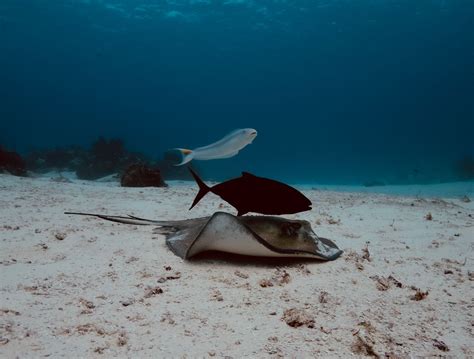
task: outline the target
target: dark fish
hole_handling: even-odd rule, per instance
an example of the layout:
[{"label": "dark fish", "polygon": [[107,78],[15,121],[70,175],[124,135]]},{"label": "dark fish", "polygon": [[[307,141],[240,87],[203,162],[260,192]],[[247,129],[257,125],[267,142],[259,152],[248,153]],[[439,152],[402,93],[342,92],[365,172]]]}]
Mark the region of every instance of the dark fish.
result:
[{"label": "dark fish", "polygon": [[311,201],[300,192],[294,188],[283,183],[269,179],[258,177],[247,172],[243,172],[241,177],[230,180],[211,187],[207,186],[191,168],[189,168],[199,187],[199,191],[190,209],[192,209],[209,191],[219,196],[238,210],[238,217],[250,212],[271,215],[291,214],[309,210],[311,210]]}]

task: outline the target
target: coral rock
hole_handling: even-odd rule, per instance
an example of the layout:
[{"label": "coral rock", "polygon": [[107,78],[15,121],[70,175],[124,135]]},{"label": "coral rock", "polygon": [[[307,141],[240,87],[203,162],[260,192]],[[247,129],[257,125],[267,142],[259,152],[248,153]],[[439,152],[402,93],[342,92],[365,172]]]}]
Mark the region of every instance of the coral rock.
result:
[{"label": "coral rock", "polygon": [[282,320],[286,322],[286,324],[292,327],[296,327],[305,326],[309,328],[314,328],[315,324],[315,320],[310,314],[305,311],[301,309],[292,308],[285,311],[283,315]]},{"label": "coral rock", "polygon": [[133,164],[127,168],[122,176],[121,181],[121,186],[126,187],[163,187],[167,186],[163,179],[159,170],[157,169],[153,169],[141,164]]}]

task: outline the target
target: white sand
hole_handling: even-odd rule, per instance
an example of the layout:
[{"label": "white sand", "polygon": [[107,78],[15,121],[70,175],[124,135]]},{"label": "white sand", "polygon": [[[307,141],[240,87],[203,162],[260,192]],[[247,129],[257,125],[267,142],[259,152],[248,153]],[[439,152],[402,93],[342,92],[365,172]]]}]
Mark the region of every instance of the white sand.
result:
[{"label": "white sand", "polygon": [[[473,315],[474,205],[455,199],[427,199],[329,191],[304,191],[314,202],[314,211],[288,217],[309,220],[318,234],[333,239],[345,253],[334,262],[296,262],[262,263],[256,260],[203,259],[199,261],[183,261],[169,251],[162,236],[152,234],[152,227],[115,224],[92,218],[63,215],[66,210],[127,214],[158,219],[180,219],[208,215],[217,210],[235,211],[214,195],[207,195],[193,211],[187,210],[196,193],[195,185],[174,183],[169,188],[125,189],[114,183],[97,183],[74,180],[70,183],[58,183],[46,178],[26,179],[0,174],[0,257],[1,279],[0,308],[0,357],[140,357],[315,357],[345,357],[364,354],[414,356],[449,355],[456,357],[474,357]],[[302,310],[309,320],[314,319],[314,328],[288,326],[282,318],[286,309]],[[416,292],[411,286],[428,292],[428,297],[418,301],[410,299]],[[275,285],[262,288],[260,281],[269,279]],[[400,289],[393,280],[383,281],[390,275],[402,283]],[[362,258],[367,241],[370,259]],[[439,349],[442,341],[449,349],[448,353]],[[433,220],[424,219],[429,212]]]}]

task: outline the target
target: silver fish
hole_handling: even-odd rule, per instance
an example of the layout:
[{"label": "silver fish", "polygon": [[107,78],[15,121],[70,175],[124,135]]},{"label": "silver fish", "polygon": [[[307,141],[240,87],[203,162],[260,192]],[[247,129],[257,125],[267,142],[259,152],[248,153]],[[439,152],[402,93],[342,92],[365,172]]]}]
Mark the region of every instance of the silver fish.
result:
[{"label": "silver fish", "polygon": [[253,141],[257,135],[257,130],[250,128],[249,128],[235,130],[233,131],[220,140],[207,146],[196,148],[193,150],[182,148],[175,148],[174,150],[180,151],[184,159],[180,163],[175,165],[176,166],[184,165],[194,159],[197,160],[208,160],[229,158],[237,155],[239,151],[245,147]]}]

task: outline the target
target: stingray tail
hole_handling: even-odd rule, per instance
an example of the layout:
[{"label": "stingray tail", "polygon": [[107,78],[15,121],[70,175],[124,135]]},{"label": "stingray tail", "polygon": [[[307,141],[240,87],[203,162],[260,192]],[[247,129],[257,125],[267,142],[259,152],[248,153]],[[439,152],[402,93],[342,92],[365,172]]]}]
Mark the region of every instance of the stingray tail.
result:
[{"label": "stingray tail", "polygon": [[190,210],[209,192],[211,191],[210,187],[208,187],[196,173],[189,167],[188,168],[195,180],[199,187],[199,191],[195,198]]},{"label": "stingray tail", "polygon": [[194,157],[194,153],[192,150],[180,148],[176,148],[173,150],[176,150],[180,152],[182,156],[182,162],[179,163],[174,165],[175,166],[181,166],[191,161]]},{"label": "stingray tail", "polygon": [[114,222],[127,224],[140,225],[155,225],[162,226],[164,222],[146,219],[141,218],[132,216],[131,215],[127,216],[115,216],[99,214],[90,213],[76,212],[64,212],[64,214],[71,215],[75,215],[90,216],[95,217]]}]

